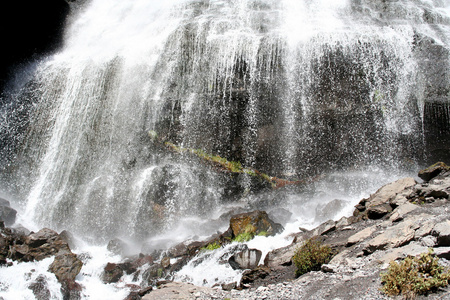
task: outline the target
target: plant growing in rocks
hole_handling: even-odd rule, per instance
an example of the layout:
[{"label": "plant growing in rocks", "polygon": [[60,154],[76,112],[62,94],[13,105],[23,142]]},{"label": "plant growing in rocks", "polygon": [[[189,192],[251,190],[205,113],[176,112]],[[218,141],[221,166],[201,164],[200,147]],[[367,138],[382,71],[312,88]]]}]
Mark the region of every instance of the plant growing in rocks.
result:
[{"label": "plant growing in rocks", "polygon": [[233,242],[238,242],[240,243],[249,241],[254,238],[256,230],[256,229],[253,225],[249,224],[245,227],[244,231],[233,239]]},{"label": "plant growing in rocks", "polygon": [[304,242],[300,247],[296,249],[295,253],[292,259],[293,263],[297,266],[296,275],[297,277],[302,275],[311,271],[319,271],[322,265],[328,263],[331,259],[333,255],[332,249],[328,246],[323,244],[319,241],[313,238]]},{"label": "plant growing in rocks", "polygon": [[218,242],[215,242],[211,243],[201,249],[201,250],[208,251],[212,251],[220,248],[221,246],[222,245]]},{"label": "plant growing in rocks", "polygon": [[450,273],[439,264],[438,258],[433,256],[433,251],[431,248],[428,253],[421,254],[420,257],[408,257],[398,263],[394,261],[391,262],[387,272],[381,274],[381,278],[383,286],[381,290],[388,295],[392,296],[401,295],[406,299],[411,299],[418,295],[428,294],[429,293],[437,290],[438,288],[447,286],[450,278]]}]

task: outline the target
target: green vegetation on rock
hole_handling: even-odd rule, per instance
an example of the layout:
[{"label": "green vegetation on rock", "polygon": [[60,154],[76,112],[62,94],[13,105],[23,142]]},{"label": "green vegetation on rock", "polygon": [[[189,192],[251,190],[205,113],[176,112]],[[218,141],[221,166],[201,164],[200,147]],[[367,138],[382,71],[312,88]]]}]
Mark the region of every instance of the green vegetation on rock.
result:
[{"label": "green vegetation on rock", "polygon": [[438,288],[447,286],[450,278],[450,273],[439,264],[438,258],[433,256],[433,251],[431,248],[428,253],[421,254],[420,257],[408,257],[398,263],[394,261],[390,263],[388,271],[381,274],[381,278],[383,286],[382,291],[388,295],[392,296],[401,295],[408,299],[414,298],[417,295],[427,294],[437,290]]},{"label": "green vegetation on rock", "polygon": [[245,242],[249,241],[255,237],[256,236],[263,236],[265,237],[269,235],[268,232],[264,231],[260,231],[260,232],[256,234],[256,228],[253,226],[249,224],[246,228],[244,232],[236,236],[232,241],[235,242]]},{"label": "green vegetation on rock", "polygon": [[208,251],[212,251],[220,248],[221,246],[222,245],[218,242],[213,242],[215,243],[211,243],[201,249],[202,250]]},{"label": "green vegetation on rock", "polygon": [[245,227],[245,228],[243,232],[237,235],[233,240],[233,242],[245,242],[249,241],[254,238],[256,230],[257,230],[253,225],[249,224]]},{"label": "green vegetation on rock", "polygon": [[248,232],[245,232],[240,234],[233,239],[233,242],[241,242],[239,243],[250,241],[254,236],[253,234]]},{"label": "green vegetation on rock", "polygon": [[323,244],[319,241],[313,238],[305,241],[300,247],[296,249],[295,253],[292,259],[297,268],[296,272],[296,276],[300,276],[311,271],[319,271],[322,265],[328,263],[331,259],[333,255],[332,249],[328,246]]},{"label": "green vegetation on rock", "polygon": [[180,147],[170,142],[163,143],[170,149],[175,152],[180,154],[183,153],[188,153],[197,156],[203,160],[208,162],[222,170],[233,173],[243,173],[252,176],[257,177],[269,183],[272,188],[277,188],[292,184],[297,184],[302,181],[291,181],[270,176],[257,170],[250,168],[244,168],[239,161],[230,161],[220,156],[206,153],[204,150],[198,149],[186,148]]},{"label": "green vegetation on rock", "polygon": [[148,132],[148,134],[152,141],[154,141],[158,138],[158,134],[154,131],[152,130]]}]

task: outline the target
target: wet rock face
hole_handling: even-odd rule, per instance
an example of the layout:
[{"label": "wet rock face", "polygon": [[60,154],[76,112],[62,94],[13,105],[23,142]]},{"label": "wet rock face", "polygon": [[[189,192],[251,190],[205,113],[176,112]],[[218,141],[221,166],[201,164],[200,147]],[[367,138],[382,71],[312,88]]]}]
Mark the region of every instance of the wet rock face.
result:
[{"label": "wet rock face", "polygon": [[104,267],[103,277],[102,279],[104,283],[113,283],[118,282],[124,273],[124,272],[120,265],[118,264],[113,263],[109,263]]},{"label": "wet rock face", "polygon": [[450,167],[446,165],[446,164],[442,162],[439,162],[427,168],[420,171],[419,170],[418,176],[425,181],[429,181],[435,177],[446,172],[450,171]]},{"label": "wet rock face", "polygon": [[49,288],[48,290],[48,285],[45,276],[41,275],[37,277],[35,281],[30,284],[28,288],[32,291],[34,295],[37,300],[42,300],[51,299],[51,294]]},{"label": "wet rock face", "polygon": [[24,237],[13,237],[14,241],[10,248],[9,257],[14,260],[23,261],[28,261],[41,260],[48,257],[59,254],[67,254],[71,253],[68,243],[59,237],[58,233],[48,228],[44,228],[37,232]]},{"label": "wet rock face", "polygon": [[[450,134],[450,130],[449,126],[450,122],[450,103],[443,101],[437,101],[435,102],[429,102],[425,103],[424,114],[424,128],[427,158],[426,163],[430,164],[437,160],[443,160],[450,163],[450,151],[449,146]],[[450,91],[450,88],[446,89]]]},{"label": "wet rock face", "polygon": [[67,253],[69,254],[64,254],[56,256],[53,262],[49,267],[49,271],[55,274],[59,282],[70,280],[68,281],[74,281],[76,276],[78,275],[82,267],[83,263],[78,259],[76,255],[72,253]]},{"label": "wet rock face", "polygon": [[17,211],[10,207],[6,206],[0,206],[0,221],[4,221],[6,226],[10,226],[10,225],[14,224],[16,217]]},{"label": "wet rock face", "polygon": [[9,226],[15,223],[17,211],[14,209],[10,207],[10,203],[7,199],[0,198],[0,221],[3,221],[6,226]]}]

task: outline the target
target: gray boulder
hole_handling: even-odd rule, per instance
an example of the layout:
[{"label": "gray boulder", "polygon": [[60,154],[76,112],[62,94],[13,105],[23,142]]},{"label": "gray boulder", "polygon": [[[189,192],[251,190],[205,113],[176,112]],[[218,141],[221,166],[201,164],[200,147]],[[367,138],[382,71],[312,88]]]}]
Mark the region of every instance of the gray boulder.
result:
[{"label": "gray boulder", "polygon": [[7,200],[3,198],[0,198],[0,206],[5,206],[10,207],[10,202]]},{"label": "gray boulder", "polygon": [[446,220],[446,221],[436,224],[434,228],[433,229],[432,234],[437,237],[437,242],[438,246],[450,246],[450,220]]},{"label": "gray boulder", "polygon": [[330,220],[328,221],[323,223],[316,228],[312,231],[313,236],[320,235],[324,235],[335,230],[336,228],[336,222],[332,220]]},{"label": "gray boulder", "polygon": [[318,205],[316,209],[316,220],[319,221],[323,221],[327,220],[332,219],[343,209],[348,205],[348,201],[337,199],[335,199],[323,205]]},{"label": "gray boulder", "polygon": [[260,250],[254,249],[247,249],[238,253],[237,253],[230,257],[228,261],[232,268],[236,270],[237,269],[253,269],[257,267],[262,256],[262,252]]},{"label": "gray boulder", "polygon": [[414,178],[409,177],[407,178],[400,179],[392,183],[386,185],[382,187],[373,194],[369,198],[365,206],[368,208],[380,205],[387,203],[392,199],[394,199],[396,195],[403,191],[405,188],[410,187],[416,184]]},{"label": "gray boulder", "polygon": [[107,249],[108,250],[117,255],[119,255],[123,256],[128,255],[130,251],[129,248],[128,244],[121,240],[121,239],[116,238],[108,242]]},{"label": "gray boulder", "polygon": [[414,237],[415,231],[419,226],[415,219],[409,219],[389,228],[384,232],[378,235],[368,242],[367,246],[362,250],[367,254],[373,253],[376,250],[382,250],[399,247],[404,245],[411,241]]},{"label": "gray boulder", "polygon": [[10,226],[15,223],[17,211],[14,209],[8,206],[0,206],[0,221],[4,221],[4,222],[6,226]]}]

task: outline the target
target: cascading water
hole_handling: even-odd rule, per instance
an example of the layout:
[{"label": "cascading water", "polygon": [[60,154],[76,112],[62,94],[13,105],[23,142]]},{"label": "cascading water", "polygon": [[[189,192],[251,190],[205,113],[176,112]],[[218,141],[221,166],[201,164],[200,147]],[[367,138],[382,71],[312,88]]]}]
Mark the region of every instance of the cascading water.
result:
[{"label": "cascading water", "polygon": [[[428,144],[442,152],[448,149],[448,140],[434,145],[429,142],[431,123],[427,121],[427,107],[442,107],[448,114],[438,126],[449,129],[448,116],[450,81],[450,6],[443,1],[412,0],[408,1],[322,0],[303,1],[279,0],[190,1],[186,0],[142,1],[91,0],[81,11],[75,11],[67,27],[64,47],[17,77],[16,88],[10,91],[9,104],[2,107],[3,181],[10,182],[21,209],[21,222],[30,228],[46,226],[58,230],[66,229],[84,238],[104,242],[119,235],[138,240],[173,230],[183,218],[213,218],[223,204],[250,205],[253,209],[280,206],[295,208],[294,216],[313,219],[316,206],[338,197],[347,197],[349,206],[392,178],[379,177],[387,166],[394,170],[390,175],[396,177],[426,160]],[[294,188],[261,196],[250,175],[241,174],[230,181],[230,176],[216,171],[197,157],[171,152],[165,143],[190,151],[200,150],[273,176],[294,180],[323,175],[327,179],[310,188],[329,192],[329,196],[303,196]]]}]

